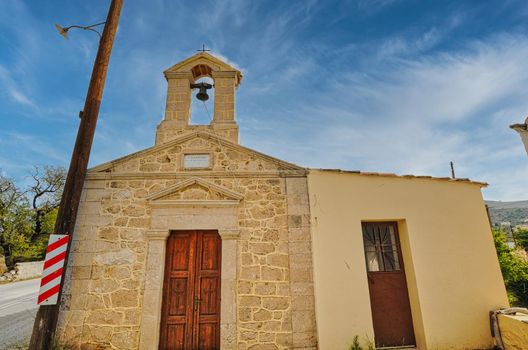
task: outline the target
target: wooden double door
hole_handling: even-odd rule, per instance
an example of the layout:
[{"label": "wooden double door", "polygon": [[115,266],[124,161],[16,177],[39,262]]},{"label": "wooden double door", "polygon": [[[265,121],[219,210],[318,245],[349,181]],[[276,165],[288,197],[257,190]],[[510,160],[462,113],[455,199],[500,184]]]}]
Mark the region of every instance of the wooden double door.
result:
[{"label": "wooden double door", "polygon": [[166,258],[163,292],[162,311],[159,348],[169,350],[220,349],[220,297],[221,275],[221,239],[217,231],[210,230],[204,231],[172,231],[167,243]]},{"label": "wooden double door", "polygon": [[367,222],[363,225],[363,236],[369,289],[376,347],[380,348],[389,347],[415,346],[415,338],[412,317],[398,230],[397,222]]}]

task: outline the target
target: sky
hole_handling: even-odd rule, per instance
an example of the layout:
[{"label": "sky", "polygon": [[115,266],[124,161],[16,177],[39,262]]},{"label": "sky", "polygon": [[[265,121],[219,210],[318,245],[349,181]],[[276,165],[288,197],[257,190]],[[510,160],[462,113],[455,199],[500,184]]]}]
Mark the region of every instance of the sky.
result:
[{"label": "sky", "polygon": [[[528,113],[528,2],[524,0],[448,1],[407,0],[313,0],[293,1],[225,0],[221,1],[127,0],[124,5],[111,59],[90,162],[92,166],[153,146],[156,126],[163,118],[166,90],[163,70],[192,55],[204,44],[215,54],[241,69],[245,77],[237,92],[237,117],[242,145],[305,167],[440,176],[450,176],[450,161],[454,162],[457,176],[490,183],[483,191],[486,200],[528,200],[528,159],[519,136],[509,125],[523,122]],[[110,1],[58,1],[0,0],[0,172],[22,183],[27,180],[29,170],[35,165],[68,166],[98,43],[97,33],[72,29],[67,41],[56,32],[54,25],[91,24],[104,21]],[[193,124],[208,124],[210,120],[202,104],[193,103]]]}]

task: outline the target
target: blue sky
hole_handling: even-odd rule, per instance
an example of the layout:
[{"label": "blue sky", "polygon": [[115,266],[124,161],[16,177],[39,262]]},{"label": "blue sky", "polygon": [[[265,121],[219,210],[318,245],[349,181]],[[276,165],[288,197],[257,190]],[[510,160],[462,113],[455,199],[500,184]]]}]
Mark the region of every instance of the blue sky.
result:
[{"label": "blue sky", "polygon": [[[483,195],[488,199],[513,200],[528,199],[528,160],[519,137],[508,125],[522,122],[528,113],[528,1],[490,1],[361,0],[251,1],[244,0],[222,1],[125,0],[111,62],[90,164],[95,165],[150,146],[154,143],[155,128],[163,116],[166,84],[161,71],[194,53],[204,43],[216,54],[241,68],[245,76],[237,94],[237,119],[241,129],[242,144],[273,156],[308,167],[450,176],[449,162],[454,160],[458,176],[490,182]],[[6,175],[23,182],[34,164],[68,165],[98,42],[96,33],[72,31],[68,41],[56,34],[54,24],[92,24],[105,19],[109,1],[38,1],[0,0],[0,169]],[[193,107],[193,122],[200,125],[210,122],[201,105]]]}]

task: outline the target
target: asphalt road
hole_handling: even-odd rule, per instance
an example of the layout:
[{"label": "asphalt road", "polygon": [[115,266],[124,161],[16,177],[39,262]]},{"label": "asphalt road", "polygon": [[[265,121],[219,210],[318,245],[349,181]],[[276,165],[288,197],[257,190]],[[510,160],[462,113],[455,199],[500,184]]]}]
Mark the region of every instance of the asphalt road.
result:
[{"label": "asphalt road", "polygon": [[16,347],[27,342],[31,334],[35,315],[37,310],[37,304],[36,304],[40,281],[39,279],[30,280],[17,282],[0,285],[0,350],[11,349],[17,349],[23,347]]}]

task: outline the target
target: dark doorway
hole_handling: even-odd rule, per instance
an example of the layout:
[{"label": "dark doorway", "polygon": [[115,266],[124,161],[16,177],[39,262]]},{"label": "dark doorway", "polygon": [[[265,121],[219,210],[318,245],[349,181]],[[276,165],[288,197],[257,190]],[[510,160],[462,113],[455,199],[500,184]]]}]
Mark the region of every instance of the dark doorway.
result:
[{"label": "dark doorway", "polygon": [[207,230],[209,231],[175,231],[171,233],[167,243],[160,337],[159,348],[169,350],[220,349],[220,294],[221,272],[221,239],[217,231]]},{"label": "dark doorway", "polygon": [[415,340],[409,299],[397,226],[397,222],[368,222],[362,223],[363,229],[363,237],[367,269],[369,289],[376,347],[408,346],[415,345]]}]

